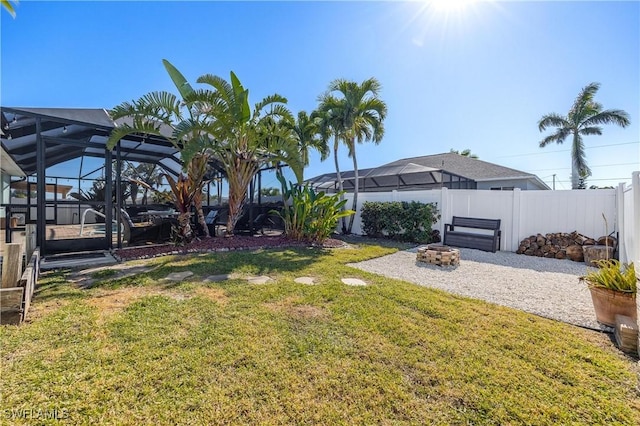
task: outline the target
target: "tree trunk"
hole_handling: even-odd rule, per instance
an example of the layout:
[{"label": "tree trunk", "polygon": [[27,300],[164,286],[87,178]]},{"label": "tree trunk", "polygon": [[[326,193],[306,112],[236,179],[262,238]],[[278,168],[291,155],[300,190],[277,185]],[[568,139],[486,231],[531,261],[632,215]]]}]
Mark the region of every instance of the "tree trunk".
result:
[{"label": "tree trunk", "polygon": [[204,236],[208,239],[210,236],[209,231],[205,219],[202,206],[202,191],[200,190],[194,195],[193,204],[196,211],[198,223],[203,230]]},{"label": "tree trunk", "polygon": [[[338,186],[339,192],[343,192],[343,186],[341,176],[338,159],[338,154],[339,140],[336,135],[334,145],[334,160],[336,169],[336,173],[338,182]],[[345,217],[341,217],[342,229],[342,233],[345,234],[347,233],[346,221]],[[344,199],[343,195],[341,195],[340,200]]]},{"label": "tree trunk", "polygon": [[240,217],[241,217],[248,186],[255,175],[258,171],[258,167],[249,160],[244,160],[234,155],[232,161],[227,163],[232,165],[232,169],[227,171],[229,187],[229,214],[225,234],[225,236],[232,236],[234,232],[235,226]]},{"label": "tree trunk", "polygon": [[[354,169],[354,179],[355,177],[352,208],[353,211],[357,211],[357,203],[359,188],[359,175],[357,163],[356,153],[355,140],[352,140],[351,143],[350,148],[352,156],[353,163]],[[352,228],[355,216],[355,213],[349,217],[349,224],[347,229],[347,233],[350,234],[352,233]]]},{"label": "tree trunk", "polygon": [[180,243],[187,243],[191,241],[193,233],[190,223],[190,219],[191,213],[189,212],[184,212],[179,214],[178,218],[177,218],[179,226],[179,236],[181,240]]},{"label": "tree trunk", "polygon": [[577,164],[578,146],[578,134],[574,133],[572,148],[572,171],[571,175],[572,189],[579,189],[579,172]]}]

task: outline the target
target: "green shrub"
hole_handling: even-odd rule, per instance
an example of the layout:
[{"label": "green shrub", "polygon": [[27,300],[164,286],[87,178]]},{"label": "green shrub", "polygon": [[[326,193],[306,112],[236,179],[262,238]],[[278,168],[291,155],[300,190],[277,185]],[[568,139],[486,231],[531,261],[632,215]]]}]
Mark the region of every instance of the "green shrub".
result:
[{"label": "green shrub", "polygon": [[364,202],[361,212],[362,226],[365,233],[373,237],[387,237],[398,240],[425,243],[432,242],[432,225],[437,222],[440,218],[436,203],[421,203],[413,201],[411,202]]},{"label": "green shrub", "polygon": [[[278,178],[282,185],[285,202],[282,213],[273,211],[282,218],[285,226],[285,232],[288,237],[298,240],[304,240],[321,243],[334,231],[340,218],[349,216],[356,213],[352,210],[342,210],[347,200],[340,200],[340,196],[345,192],[329,195],[322,192],[317,193],[307,185],[303,186],[295,184],[291,182],[287,183],[282,176],[278,174]],[[286,202],[291,197],[291,206]]]}]

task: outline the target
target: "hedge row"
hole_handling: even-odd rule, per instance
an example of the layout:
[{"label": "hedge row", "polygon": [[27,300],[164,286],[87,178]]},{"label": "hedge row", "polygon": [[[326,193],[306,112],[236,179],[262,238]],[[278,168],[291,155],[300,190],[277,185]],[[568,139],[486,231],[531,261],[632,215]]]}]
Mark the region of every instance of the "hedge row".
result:
[{"label": "hedge row", "polygon": [[387,237],[392,239],[422,243],[429,243],[433,241],[432,225],[441,218],[437,208],[437,203],[421,203],[414,201],[410,202],[364,202],[361,212],[363,230],[368,236],[377,237]]}]

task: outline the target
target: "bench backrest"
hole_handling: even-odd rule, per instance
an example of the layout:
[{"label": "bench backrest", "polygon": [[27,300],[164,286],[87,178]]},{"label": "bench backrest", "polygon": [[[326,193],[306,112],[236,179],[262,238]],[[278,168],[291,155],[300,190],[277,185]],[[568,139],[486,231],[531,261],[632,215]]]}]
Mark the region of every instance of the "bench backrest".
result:
[{"label": "bench backrest", "polygon": [[500,219],[491,219],[475,218],[461,217],[453,216],[452,220],[452,224],[454,227],[459,226],[457,227],[475,228],[480,229],[499,230],[501,221]]}]

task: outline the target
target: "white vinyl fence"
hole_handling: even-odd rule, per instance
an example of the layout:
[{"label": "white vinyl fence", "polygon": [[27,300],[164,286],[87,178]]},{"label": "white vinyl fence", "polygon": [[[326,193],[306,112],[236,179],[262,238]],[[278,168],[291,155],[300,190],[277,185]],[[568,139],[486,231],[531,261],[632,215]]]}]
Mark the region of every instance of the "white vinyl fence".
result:
[{"label": "white vinyl fence", "polygon": [[[364,201],[415,201],[425,203],[436,202],[442,218],[433,226],[444,235],[444,223],[450,223],[453,216],[500,219],[502,236],[500,249],[504,251],[516,251],[521,240],[531,235],[558,232],[571,232],[576,231],[584,235],[595,238],[613,233],[621,239],[621,249],[625,250],[625,256],[637,256],[637,246],[639,238],[627,232],[635,225],[635,229],[640,228],[638,221],[638,201],[640,197],[636,195],[634,204],[633,195],[639,185],[634,184],[632,189],[614,189],[551,191],[523,191],[517,188],[513,191],[463,190],[444,189],[415,191],[396,191],[381,193],[359,193],[357,211],[352,232],[356,234],[363,234],[361,226],[360,210]],[[618,213],[622,208],[622,195],[623,190],[625,195],[625,205],[635,205],[635,216],[631,207],[625,207],[624,217]],[[351,208],[352,194],[344,194],[348,200],[347,207]],[[625,231],[625,235],[616,235],[623,227]],[[603,214],[609,225],[605,226]],[[636,247],[635,253],[630,247]]]},{"label": "white vinyl fence", "polygon": [[618,218],[620,238],[620,245],[619,256],[621,261],[627,263],[635,262],[636,266],[636,271],[640,275],[640,243],[640,172],[634,172],[632,176],[632,183],[630,187],[620,184],[617,189],[618,207]]}]

